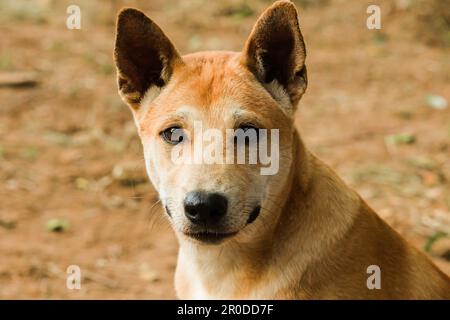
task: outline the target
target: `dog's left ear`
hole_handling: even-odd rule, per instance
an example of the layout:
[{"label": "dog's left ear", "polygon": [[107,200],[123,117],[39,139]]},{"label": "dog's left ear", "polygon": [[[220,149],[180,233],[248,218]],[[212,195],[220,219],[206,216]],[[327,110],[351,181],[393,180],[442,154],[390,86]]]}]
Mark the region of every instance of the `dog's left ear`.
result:
[{"label": "dog's left ear", "polygon": [[306,89],[307,85],[307,76],[305,63],[306,53],[305,45],[303,39],[299,26],[296,8],[290,1],[277,1],[262,14],[255,25],[245,45],[243,53],[243,63],[256,77],[276,99],[279,99],[280,91],[280,86],[289,97],[291,104],[295,108]]},{"label": "dog's left ear", "polygon": [[152,92],[158,93],[162,87],[164,87],[170,79],[175,64],[182,61],[177,51],[173,45],[157,24],[140,11],[132,8],[128,8],[121,11],[118,16],[116,40],[114,52],[114,56],[117,69],[119,91],[122,98],[136,111],[139,107],[142,99],[149,89],[156,89]]}]

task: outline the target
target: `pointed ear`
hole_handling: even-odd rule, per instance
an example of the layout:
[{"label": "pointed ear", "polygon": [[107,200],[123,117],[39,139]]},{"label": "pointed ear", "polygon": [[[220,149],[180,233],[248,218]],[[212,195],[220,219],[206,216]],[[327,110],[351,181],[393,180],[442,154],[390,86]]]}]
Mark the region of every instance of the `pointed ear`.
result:
[{"label": "pointed ear", "polygon": [[299,26],[296,8],[293,3],[286,1],[277,1],[262,14],[255,25],[246,43],[243,53],[243,63],[278,101],[281,93],[288,96],[294,109],[305,91],[307,86],[307,78],[305,62],[306,55],[306,51],[302,35]]},{"label": "pointed ear", "polygon": [[137,110],[141,101],[146,93],[150,89],[155,89],[154,93],[158,93],[162,87],[166,85],[170,78],[175,64],[182,61],[175,48],[170,41],[158,26],[142,12],[133,8],[128,8],[121,11],[118,16],[116,38],[114,56],[117,69],[119,92],[123,100],[130,105],[133,109]]}]

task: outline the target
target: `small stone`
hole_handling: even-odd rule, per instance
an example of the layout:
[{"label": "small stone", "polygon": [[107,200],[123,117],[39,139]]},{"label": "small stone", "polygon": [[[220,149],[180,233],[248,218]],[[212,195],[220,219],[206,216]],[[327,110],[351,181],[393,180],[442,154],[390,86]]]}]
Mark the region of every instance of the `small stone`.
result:
[{"label": "small stone", "polygon": [[428,106],[434,109],[439,110],[443,110],[447,108],[448,107],[448,103],[446,99],[444,97],[437,95],[427,95],[425,99]]},{"label": "small stone", "polygon": [[47,230],[53,232],[63,232],[68,230],[69,225],[67,221],[63,219],[54,218],[47,221],[46,226]]}]

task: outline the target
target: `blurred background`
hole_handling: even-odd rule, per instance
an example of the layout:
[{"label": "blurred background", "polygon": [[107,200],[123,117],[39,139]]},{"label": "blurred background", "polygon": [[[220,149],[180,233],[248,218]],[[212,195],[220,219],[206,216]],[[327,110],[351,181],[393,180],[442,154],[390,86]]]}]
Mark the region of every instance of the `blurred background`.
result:
[{"label": "blurred background", "polygon": [[[141,9],[157,22],[182,53],[204,50],[240,50],[257,17],[272,2],[268,0],[230,0],[218,1],[196,0],[102,1],[0,0],[0,298],[174,298],[173,273],[176,261],[177,243],[161,212],[156,196],[146,177],[141,148],[130,113],[117,94],[114,64],[112,58],[116,13],[122,6],[132,6]],[[446,0],[402,0],[380,1],[352,0],[297,0],[301,27],[307,44],[309,87],[300,104],[297,120],[302,136],[311,150],[337,170],[347,183],[356,189],[385,220],[418,248],[426,252],[446,273],[450,274],[450,26],[450,2]],[[67,290],[66,285],[66,270],[69,265],[80,265],[83,277],[81,290]],[[366,28],[367,8],[372,3],[381,7],[381,30],[370,30]],[[67,6],[77,4],[81,10],[81,30],[66,29]]]}]

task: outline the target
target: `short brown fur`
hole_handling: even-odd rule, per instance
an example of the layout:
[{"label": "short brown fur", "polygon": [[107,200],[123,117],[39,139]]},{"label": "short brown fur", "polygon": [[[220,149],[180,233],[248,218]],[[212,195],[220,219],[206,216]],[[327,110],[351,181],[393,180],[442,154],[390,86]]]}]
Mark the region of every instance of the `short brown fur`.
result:
[{"label": "short brown fur", "polygon": [[[255,26],[242,52],[202,52],[181,57],[159,27],[142,13],[133,9],[126,9],[119,14],[115,55],[120,93],[131,108],[143,143],[148,173],[166,208],[171,210],[170,219],[180,243],[175,283],[179,298],[271,299],[450,299],[450,279],[423,254],[411,246],[379,217],[375,212],[326,165],[306,149],[294,124],[294,111],[307,86],[306,65],[306,51],[294,5],[288,1],[278,1],[265,11]],[[189,118],[175,118],[188,130],[193,118],[200,119],[206,126],[223,129],[236,125],[235,118],[244,114],[268,129],[280,129],[281,165],[279,173],[271,177],[259,177],[250,166],[224,165],[204,165],[199,168],[183,165],[175,166],[170,163],[168,146],[160,141],[159,133],[168,126],[168,119],[181,112]],[[186,192],[199,187],[223,192],[236,201],[236,211],[230,209],[226,231],[237,231],[237,235],[219,245],[205,245],[186,236],[185,232],[193,227],[186,222],[179,204]],[[367,285],[367,267],[378,265],[381,271],[381,289],[369,289]],[[261,215],[250,225],[244,223],[248,213],[246,204],[253,199],[261,199]],[[236,113],[227,114],[238,106]]]}]

